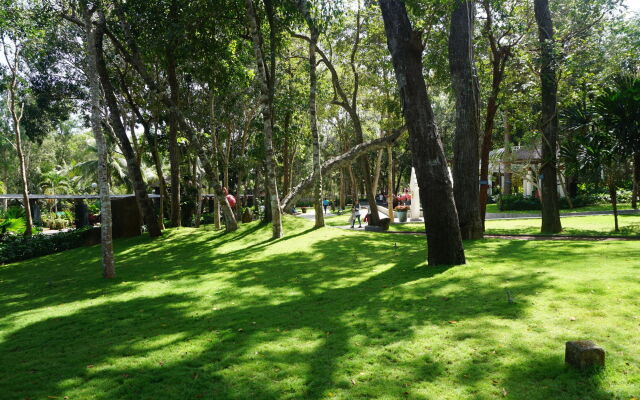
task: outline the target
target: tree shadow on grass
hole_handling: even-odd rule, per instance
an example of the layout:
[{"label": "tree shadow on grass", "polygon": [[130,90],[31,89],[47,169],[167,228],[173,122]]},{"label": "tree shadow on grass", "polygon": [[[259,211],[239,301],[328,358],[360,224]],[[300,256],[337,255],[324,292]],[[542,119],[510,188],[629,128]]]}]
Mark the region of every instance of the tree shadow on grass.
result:
[{"label": "tree shadow on grass", "polygon": [[[16,397],[61,396],[71,391],[96,399],[190,398],[202,395],[208,398],[324,398],[330,390],[345,390],[357,397],[403,397],[407,389],[400,381],[436,380],[445,372],[445,366],[423,353],[404,358],[385,349],[412,339],[416,328],[426,325],[446,327],[452,319],[463,323],[485,315],[516,319],[526,311],[527,302],[505,306],[502,289],[480,275],[462,280],[455,276],[457,270],[470,267],[442,268],[424,268],[423,251],[407,238],[392,246],[372,236],[351,235],[312,243],[312,251],[272,255],[259,262],[220,264],[217,268],[236,271],[230,281],[240,289],[258,286],[274,291],[281,289],[300,289],[300,293],[281,297],[275,302],[269,297],[234,294],[236,303],[214,311],[210,308],[219,299],[203,300],[202,293],[170,294],[86,306],[63,315],[33,323],[10,333],[0,345],[0,364],[4,368],[0,386],[16,388]],[[525,298],[545,286],[543,277],[510,277],[512,286]],[[360,357],[370,360],[374,375],[359,376]],[[133,279],[153,272],[149,269],[144,271],[130,270]],[[372,357],[368,352],[375,348],[382,354]],[[345,261],[358,256],[358,261]]]},{"label": "tree shadow on grass", "polygon": [[[424,326],[447,332],[455,321],[460,339],[475,334],[471,328],[485,316],[506,320],[526,317],[532,296],[551,285],[545,274],[532,275],[517,269],[486,275],[473,262],[487,252],[502,261],[517,258],[524,265],[534,265],[542,247],[548,260],[582,253],[592,242],[568,249],[548,243],[539,247],[521,242],[497,242],[483,241],[464,243],[472,256],[470,266],[426,268],[423,239],[407,236],[382,239],[380,235],[355,233],[323,240],[323,230],[308,230],[306,225],[291,233],[288,240],[303,234],[311,241],[309,251],[293,251],[285,239],[253,246],[242,230],[235,235],[237,248],[226,252],[218,247],[221,240],[234,243],[234,235],[210,235],[168,234],[163,243],[141,239],[118,244],[131,246],[120,257],[120,276],[134,285],[96,290],[98,278],[84,264],[71,266],[79,284],[88,286],[71,295],[64,295],[70,286],[54,285],[50,294],[43,293],[18,304],[20,291],[33,287],[26,284],[14,292],[17,304],[2,305],[13,312],[79,300],[88,293],[105,302],[98,304],[85,303],[56,317],[29,323],[18,320],[23,326],[10,331],[0,344],[0,387],[13,387],[17,398],[59,396],[72,392],[95,399],[189,398],[323,398],[336,389],[347,392],[350,397],[404,397],[408,389],[401,382],[440,380],[447,367],[422,351],[404,356],[389,349],[415,339],[416,332]],[[169,290],[152,297],[113,300],[114,295],[135,294],[136,285],[155,279],[176,280]],[[189,287],[205,279],[216,279],[228,289],[212,293]],[[16,281],[28,279],[36,270],[33,266],[12,272]],[[48,272],[56,276],[68,268],[59,259],[50,263]],[[516,373],[505,383],[507,391],[518,392],[520,377]],[[516,304],[506,302],[505,285],[519,297]],[[83,256],[96,258],[97,249],[81,249]]]},{"label": "tree shadow on grass", "polygon": [[[519,399],[542,400],[552,399],[575,400],[608,400],[616,398],[620,398],[602,388],[605,370],[580,371],[564,363],[562,346],[558,351],[545,353],[541,351],[517,347],[508,349],[517,362],[498,368],[487,368],[485,363],[481,367],[473,361],[469,362],[458,375],[457,379],[459,383],[470,387],[470,391],[484,392],[489,394],[475,397],[480,400],[501,397]],[[479,386],[489,383],[494,387],[488,390]]]}]

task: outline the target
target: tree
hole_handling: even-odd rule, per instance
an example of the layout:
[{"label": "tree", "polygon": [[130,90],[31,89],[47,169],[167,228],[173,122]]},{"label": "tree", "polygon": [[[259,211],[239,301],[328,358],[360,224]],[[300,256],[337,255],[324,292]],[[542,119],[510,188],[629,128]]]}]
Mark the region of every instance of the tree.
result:
[{"label": "tree", "polygon": [[479,93],[477,76],[474,69],[473,44],[474,6],[472,1],[456,0],[451,19],[451,24],[449,38],[449,59],[453,90],[456,100],[456,125],[454,147],[454,163],[453,168],[454,194],[462,239],[477,239],[483,237],[483,227],[479,205],[480,197],[478,181],[478,172],[479,158],[478,153],[479,131]]},{"label": "tree", "polygon": [[274,12],[271,0],[264,0],[270,31],[270,56],[269,63],[264,54],[262,46],[263,41],[262,32],[259,28],[257,16],[253,0],[246,0],[246,9],[260,82],[262,111],[264,128],[264,137],[266,178],[269,200],[271,208],[273,238],[283,237],[282,214],[276,179],[276,173],[273,144],[273,125],[274,121],[273,104],[273,99],[275,88],[275,46],[275,39]]},{"label": "tree", "polygon": [[311,15],[309,8],[309,4],[307,0],[298,0],[298,7],[303,15],[310,33],[308,45],[309,51],[309,122],[312,135],[313,145],[313,167],[315,179],[314,190],[315,227],[323,227],[325,224],[324,219],[322,199],[322,179],[320,153],[320,146],[317,119],[316,101],[317,83],[317,73],[316,50],[319,34],[320,33],[316,23]]},{"label": "tree", "polygon": [[540,173],[542,182],[542,220],[541,233],[557,233],[562,231],[559,209],[559,201],[557,189],[557,153],[558,131],[556,64],[553,24],[548,0],[534,0],[534,8],[539,35],[540,49],[540,68],[542,111],[541,115],[542,133],[542,149]]},{"label": "tree", "polygon": [[404,117],[409,131],[413,160],[420,189],[420,196],[425,217],[425,226],[427,234],[428,260],[429,265],[447,264],[452,265],[465,264],[465,258],[458,218],[453,195],[453,190],[441,141],[434,120],[433,112],[423,76],[422,59],[423,46],[420,33],[413,30],[404,3],[399,0],[379,0],[390,50],[402,103]]},{"label": "tree", "polygon": [[135,153],[127,134],[123,123],[120,109],[107,67],[103,46],[104,31],[106,22],[101,10],[98,10],[99,16],[98,28],[94,30],[96,50],[96,63],[97,71],[101,84],[109,113],[109,124],[105,125],[112,130],[125,157],[130,178],[133,185],[136,200],[144,221],[151,237],[156,237],[161,235],[161,230],[158,220],[155,216],[155,212],[153,204],[148,195],[146,186],[141,172],[139,160]]},{"label": "tree", "polygon": [[98,181],[101,205],[101,232],[103,277],[109,279],[116,276],[113,252],[111,203],[108,179],[106,142],[102,131],[101,110],[101,95],[97,64],[98,60],[96,36],[100,34],[95,32],[100,27],[94,27],[93,12],[89,10],[87,5],[82,3],[82,19],[85,36],[85,46],[86,50],[85,71],[88,81],[91,110],[90,117],[92,129],[98,150]]},{"label": "tree", "polygon": [[20,31],[14,32],[1,29],[0,32],[5,62],[9,69],[9,78],[7,83],[8,95],[9,99],[8,104],[15,139],[14,146],[17,152],[20,169],[20,176],[22,188],[23,202],[26,211],[25,215],[26,223],[24,234],[26,236],[32,236],[33,222],[29,198],[29,194],[26,164],[22,140],[21,123],[24,113],[24,103],[18,98],[20,73],[24,65],[23,54],[22,55],[27,38],[22,35]]},{"label": "tree", "polygon": [[[480,213],[483,224],[485,219],[489,184],[489,155],[493,145],[493,135],[496,117],[500,104],[499,100],[506,73],[507,64],[514,55],[514,51],[528,30],[528,21],[522,21],[522,16],[518,13],[519,1],[510,1],[506,2],[490,0],[482,0],[482,6],[485,13],[485,21],[482,31],[488,42],[489,48],[490,74],[491,78],[488,96],[486,102],[482,141],[480,153]],[[498,31],[497,26],[504,29]]]}]

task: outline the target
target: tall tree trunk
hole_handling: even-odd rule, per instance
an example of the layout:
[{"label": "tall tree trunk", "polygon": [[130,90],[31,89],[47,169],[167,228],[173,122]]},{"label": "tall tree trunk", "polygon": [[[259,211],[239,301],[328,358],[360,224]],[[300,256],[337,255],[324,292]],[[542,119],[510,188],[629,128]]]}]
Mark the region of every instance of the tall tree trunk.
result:
[{"label": "tall tree trunk", "polygon": [[134,188],[135,197],[145,223],[148,229],[150,236],[155,237],[160,236],[161,232],[155,212],[154,206],[148,195],[146,185],[143,178],[139,163],[130,141],[126,133],[126,129],[122,122],[121,113],[108,72],[103,50],[104,25],[102,20],[99,25],[95,30],[96,62],[97,71],[102,87],[109,113],[110,125],[114,132],[124,156],[126,160],[128,172]]},{"label": "tall tree trunk", "polygon": [[162,169],[162,165],[158,148],[157,137],[157,124],[155,128],[156,133],[152,134],[148,123],[144,125],[144,132],[148,142],[156,171],[159,181],[160,197],[158,214],[160,229],[164,229],[164,221],[165,201],[169,199],[166,182]]},{"label": "tall tree trunk", "polygon": [[[220,203],[216,196],[215,198],[214,196],[214,211],[213,209],[214,217],[213,215],[214,221],[214,226],[216,230],[220,230],[221,228],[220,208],[219,205]],[[216,177],[212,178],[215,179],[215,178]]]},{"label": "tall tree trunk", "polygon": [[633,209],[638,209],[638,200],[640,196],[640,151],[635,151],[633,158],[633,183],[632,206]]},{"label": "tall tree trunk", "polygon": [[454,92],[456,100],[456,122],[454,148],[453,183],[455,202],[457,209],[462,239],[478,239],[483,237],[483,226],[480,214],[479,201],[478,169],[479,165],[478,147],[479,139],[479,94],[477,78],[474,68],[473,44],[474,22],[474,1],[457,0],[451,19],[451,23],[449,39],[449,61]]},{"label": "tall tree trunk", "polygon": [[540,76],[541,80],[542,120],[542,164],[540,170],[542,181],[542,220],[541,233],[557,233],[562,231],[559,209],[559,201],[557,187],[557,146],[558,130],[557,97],[556,64],[553,27],[548,0],[534,0],[534,8],[536,20],[538,27],[541,50],[541,67]]},{"label": "tall tree trunk", "polygon": [[504,184],[502,190],[502,195],[510,195],[512,192],[512,156],[511,133],[511,126],[508,114],[505,110],[503,113],[504,129],[504,151],[503,155],[504,173]]},{"label": "tall tree trunk", "polygon": [[435,124],[433,112],[422,73],[422,61],[423,45],[420,33],[412,29],[404,4],[401,0],[379,0],[390,50],[402,103],[404,116],[409,132],[413,163],[415,167],[425,219],[429,265],[456,265],[466,263],[452,186],[440,137]]},{"label": "tall tree trunk", "polygon": [[[23,149],[20,126],[20,122],[23,114],[24,104],[20,107],[20,111],[17,110],[18,106],[16,98],[19,62],[20,53],[16,45],[14,64],[10,67],[11,71],[11,81],[9,85],[9,105],[13,128],[15,137],[15,141],[20,168],[20,178],[22,189],[23,201],[23,205],[25,209],[25,215],[26,223],[24,235],[28,237],[32,235],[33,225],[33,220],[31,212],[31,205],[29,196],[26,161]],[[7,57],[7,63],[11,63]]]},{"label": "tall tree trunk", "polygon": [[488,40],[490,46],[492,78],[491,85],[491,91],[487,101],[480,156],[480,214],[483,225],[485,220],[490,177],[489,176],[489,157],[492,146],[493,132],[495,123],[495,119],[499,106],[498,100],[507,62],[512,55],[512,49],[519,41],[509,42],[506,44],[501,43],[498,35],[494,34],[494,27],[491,1],[483,0],[482,4],[486,14],[484,32]]},{"label": "tall tree trunk", "polygon": [[290,156],[290,136],[285,128],[285,132],[283,144],[283,196],[287,196],[289,193],[291,184],[290,179],[291,178],[290,173],[291,169]]},{"label": "tall tree trunk", "polygon": [[608,187],[611,200],[612,207],[614,218],[614,222],[615,232],[619,232],[618,210],[617,203],[617,190],[614,179],[611,177],[609,177],[608,181]]},{"label": "tall tree trunk", "polygon": [[204,147],[197,137],[193,136],[196,141],[196,147],[199,153],[199,157],[206,173],[212,184],[216,198],[216,203],[221,211],[225,221],[225,228],[226,232],[232,232],[238,229],[237,221],[234,213],[226,197],[227,194],[220,182],[219,161],[219,146],[217,140],[219,131],[216,127],[215,100],[214,92],[212,90],[211,95],[210,109],[212,146],[211,144],[211,157],[208,158],[204,151]]},{"label": "tall tree trunk", "polygon": [[[181,179],[180,173],[181,153],[178,141],[178,128],[179,124],[175,109],[173,106],[169,111],[169,145],[171,196],[171,226],[177,227],[181,225],[180,189]],[[176,71],[176,61],[172,49],[173,47],[171,43],[167,48],[167,73],[170,90],[170,97],[176,108],[179,103],[179,88]]]},{"label": "tall tree trunk", "polygon": [[339,177],[340,181],[339,198],[339,203],[340,211],[344,209],[346,205],[346,184],[345,173],[344,168],[340,168],[340,173]]},{"label": "tall tree trunk", "polygon": [[90,11],[84,6],[83,17],[85,36],[86,58],[85,62],[86,74],[89,84],[91,111],[90,119],[98,153],[98,177],[101,208],[101,235],[103,274],[103,278],[114,278],[116,274],[113,253],[111,203],[109,190],[108,175],[107,147],[101,125],[101,111],[100,102],[101,92],[97,68],[97,56],[96,39]]},{"label": "tall tree trunk", "polygon": [[320,152],[320,143],[317,123],[316,102],[317,79],[316,66],[316,48],[318,37],[318,31],[315,26],[311,25],[309,27],[311,31],[309,46],[309,78],[310,82],[309,105],[309,114],[310,128],[312,133],[313,147],[313,169],[315,177],[314,192],[315,224],[317,228],[325,226],[323,210],[322,187],[322,178]]},{"label": "tall tree trunk", "polygon": [[194,157],[192,168],[192,172],[193,180],[195,187],[195,204],[194,227],[200,227],[200,223],[202,207],[202,192],[201,187],[200,180],[197,174],[197,159],[198,158]]},{"label": "tall tree trunk", "polygon": [[[261,46],[261,35],[258,29],[257,17],[254,7],[253,0],[245,0],[247,11],[247,15],[249,22],[260,83],[262,111],[264,123],[264,141],[267,185],[269,193],[269,202],[271,206],[272,226],[272,238],[281,238],[283,234],[282,218],[276,178],[276,169],[274,157],[273,140],[273,117],[272,101],[274,88],[273,83],[275,78],[267,75],[267,68]],[[275,74],[275,68],[270,68],[270,74]],[[273,31],[275,28],[272,24],[269,28]],[[276,54],[271,54],[272,59]]]},{"label": "tall tree trunk", "polygon": [[387,146],[388,169],[387,196],[388,216],[392,224],[394,221],[393,195],[393,151],[392,146]]}]

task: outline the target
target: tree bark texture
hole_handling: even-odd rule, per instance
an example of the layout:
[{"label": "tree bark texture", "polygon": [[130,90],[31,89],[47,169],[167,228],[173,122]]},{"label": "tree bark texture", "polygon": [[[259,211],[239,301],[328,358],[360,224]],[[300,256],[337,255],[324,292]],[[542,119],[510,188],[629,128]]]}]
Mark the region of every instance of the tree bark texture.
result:
[{"label": "tree bark texture", "polygon": [[478,239],[483,237],[483,226],[480,214],[479,201],[479,184],[478,180],[479,158],[478,152],[479,136],[479,92],[477,78],[474,68],[473,43],[474,23],[475,18],[473,1],[457,0],[452,14],[449,38],[449,60],[453,89],[456,100],[456,122],[454,146],[453,185],[454,195],[459,221],[462,239]]},{"label": "tree bark texture", "polygon": [[[269,82],[273,82],[267,74],[267,68],[261,45],[262,41],[257,22],[257,17],[254,7],[253,0],[245,0],[248,18],[260,82],[262,111],[264,123],[264,141],[267,185],[269,193],[269,202],[271,206],[272,224],[272,236],[274,239],[283,237],[282,215],[277,185],[276,169],[274,157],[273,140],[273,114],[272,99],[273,87]],[[274,67],[270,71],[270,73],[275,73]],[[271,26],[272,31],[275,28]]]},{"label": "tree bark texture", "polygon": [[542,124],[542,161],[540,172],[542,179],[542,220],[541,233],[557,233],[562,231],[559,209],[559,201],[557,187],[557,150],[558,128],[556,65],[556,59],[554,55],[554,33],[548,0],[534,0],[534,8],[536,21],[538,26],[539,38],[541,49],[541,68],[540,72],[541,82],[541,92],[542,110],[541,114]]},{"label": "tree bark texture", "polygon": [[[170,109],[169,126],[169,152],[170,162],[171,202],[171,226],[176,227],[181,225],[180,191],[181,177],[180,169],[181,157],[181,152],[178,143],[178,118],[174,108]],[[171,100],[177,107],[179,103],[179,88],[176,73],[176,62],[170,45],[167,50],[167,71]]]},{"label": "tree bark texture", "polygon": [[312,134],[313,146],[313,169],[315,178],[314,189],[315,228],[325,227],[322,198],[322,177],[320,153],[320,143],[317,123],[316,102],[317,79],[316,66],[316,48],[318,37],[318,32],[314,25],[309,26],[311,32],[309,46],[309,78],[310,82],[309,105],[309,113],[310,129]]},{"label": "tree bark texture", "polygon": [[113,253],[112,230],[112,218],[108,176],[107,146],[103,133],[101,123],[101,109],[100,104],[101,92],[97,68],[97,54],[95,34],[90,11],[85,8],[83,12],[83,17],[85,36],[86,59],[85,61],[86,75],[88,79],[91,109],[90,119],[98,153],[98,179],[101,208],[101,242],[103,273],[103,278],[114,278],[116,274]]},{"label": "tree bark texture", "polygon": [[404,3],[399,0],[379,0],[384,22],[389,48],[393,62],[405,120],[408,128],[413,162],[416,172],[425,219],[429,265],[456,265],[465,263],[465,257],[453,192],[443,148],[435,123],[432,109],[422,72],[422,57],[423,47],[420,33],[412,30]]},{"label": "tree bark texture", "polygon": [[633,156],[633,183],[632,206],[633,209],[638,209],[638,199],[640,196],[640,151],[636,151]]}]

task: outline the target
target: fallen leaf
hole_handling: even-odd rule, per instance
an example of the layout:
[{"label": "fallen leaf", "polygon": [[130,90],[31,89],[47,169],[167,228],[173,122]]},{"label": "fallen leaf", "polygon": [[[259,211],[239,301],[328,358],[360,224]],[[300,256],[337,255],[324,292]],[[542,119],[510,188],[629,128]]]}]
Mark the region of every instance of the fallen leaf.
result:
[{"label": "fallen leaf", "polygon": [[452,321],[447,321],[451,324],[455,324],[459,322],[458,321],[454,321],[456,320]]},{"label": "fallen leaf", "polygon": [[92,364],[88,365],[87,366],[88,370],[89,369],[94,367],[94,365],[90,365]]},{"label": "fallen leaf", "polygon": [[573,317],[573,316],[569,318],[571,321],[575,321],[576,319],[576,317]]},{"label": "fallen leaf", "polygon": [[505,390],[507,389],[502,388],[502,392],[504,397],[506,397],[508,394],[509,393]]},{"label": "fallen leaf", "polygon": [[356,379],[351,379],[351,381],[352,385],[356,385],[358,383],[354,380]]}]

